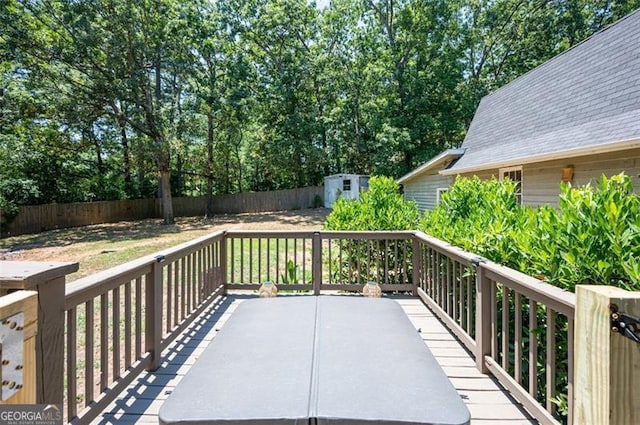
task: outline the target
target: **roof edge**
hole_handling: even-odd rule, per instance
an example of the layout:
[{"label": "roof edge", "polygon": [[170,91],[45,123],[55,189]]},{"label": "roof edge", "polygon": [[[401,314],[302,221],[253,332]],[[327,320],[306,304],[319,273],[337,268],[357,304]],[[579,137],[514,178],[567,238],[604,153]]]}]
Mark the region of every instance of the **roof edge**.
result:
[{"label": "roof edge", "polygon": [[465,148],[459,148],[457,149],[448,149],[442,152],[429,160],[410,172],[399,178],[395,181],[399,184],[401,184],[415,177],[432,168],[439,163],[444,160],[450,157],[461,157],[465,152]]},{"label": "roof edge", "polygon": [[593,154],[598,154],[618,151],[636,148],[640,148],[640,138],[629,139],[621,140],[605,144],[585,146],[579,148],[560,151],[556,151],[549,153],[511,159],[503,161],[492,162],[479,165],[461,168],[453,168],[439,171],[440,175],[455,175],[491,169],[515,166],[539,162],[557,160]]}]

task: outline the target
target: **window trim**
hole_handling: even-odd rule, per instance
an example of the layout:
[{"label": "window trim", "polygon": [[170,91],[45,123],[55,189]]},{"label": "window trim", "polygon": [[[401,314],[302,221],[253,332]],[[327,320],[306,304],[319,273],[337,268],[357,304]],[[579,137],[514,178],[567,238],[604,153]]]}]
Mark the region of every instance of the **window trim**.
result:
[{"label": "window trim", "polygon": [[[343,185],[342,191],[345,192],[351,192],[352,188],[352,179],[347,179],[343,178],[342,181],[342,187]],[[347,187],[347,183],[348,185],[348,190]]]},{"label": "window trim", "polygon": [[524,194],[523,190],[524,184],[524,178],[523,165],[518,165],[520,166],[516,166],[501,168],[499,170],[499,181],[504,181],[505,174],[512,173],[510,172],[520,171],[519,191],[516,193],[516,197],[520,199],[519,200],[520,205],[524,205]]},{"label": "window trim", "polygon": [[436,206],[440,204],[442,199],[442,197],[441,199],[442,193],[444,193],[450,190],[450,187],[438,187],[440,188],[436,188]]}]

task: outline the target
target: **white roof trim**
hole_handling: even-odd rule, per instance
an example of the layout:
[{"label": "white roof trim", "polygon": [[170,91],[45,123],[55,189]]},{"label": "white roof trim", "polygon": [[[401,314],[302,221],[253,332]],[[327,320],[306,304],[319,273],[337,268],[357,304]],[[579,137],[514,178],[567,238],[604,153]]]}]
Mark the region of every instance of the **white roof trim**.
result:
[{"label": "white roof trim", "polygon": [[446,159],[450,157],[459,157],[463,155],[466,150],[461,148],[459,149],[449,149],[444,151],[438,155],[429,160],[428,162],[424,163],[417,168],[396,180],[397,183],[401,184],[426,171],[433,168],[440,163]]},{"label": "white roof trim", "polygon": [[470,167],[462,168],[455,168],[442,170],[438,173],[444,175],[455,175],[491,169],[509,167],[526,164],[547,161],[557,160],[581,156],[606,153],[636,148],[640,148],[640,139],[635,138],[633,139],[623,140],[604,144],[580,147],[579,148],[549,153],[511,159],[498,162],[490,162]]}]

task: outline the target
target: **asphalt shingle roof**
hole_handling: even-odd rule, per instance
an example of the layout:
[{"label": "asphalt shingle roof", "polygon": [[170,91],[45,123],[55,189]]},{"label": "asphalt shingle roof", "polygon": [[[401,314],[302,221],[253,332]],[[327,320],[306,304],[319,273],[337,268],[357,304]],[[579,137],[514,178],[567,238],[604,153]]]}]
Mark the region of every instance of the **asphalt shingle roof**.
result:
[{"label": "asphalt shingle roof", "polygon": [[565,151],[595,147],[632,139],[640,139],[640,9],[563,53],[483,98],[477,110],[462,146],[467,151],[451,170],[457,172],[474,169],[491,168],[492,164],[502,164],[519,160],[526,164],[527,158]]}]

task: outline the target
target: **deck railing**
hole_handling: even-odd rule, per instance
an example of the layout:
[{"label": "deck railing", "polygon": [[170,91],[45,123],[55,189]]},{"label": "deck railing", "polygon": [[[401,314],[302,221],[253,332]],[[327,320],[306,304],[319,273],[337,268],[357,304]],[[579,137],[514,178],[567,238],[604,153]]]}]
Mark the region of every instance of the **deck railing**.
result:
[{"label": "deck railing", "polygon": [[227,261],[228,279],[225,285],[227,289],[258,289],[261,284],[268,281],[276,283],[282,290],[299,291],[358,291],[369,281],[376,281],[384,291],[413,291],[412,278],[413,263],[411,258],[413,233],[409,232],[309,232],[301,231],[279,232],[228,231],[226,235],[228,256]]},{"label": "deck railing", "polygon": [[[563,422],[573,424],[573,339],[575,308],[575,295],[517,271],[488,261],[417,231],[416,238],[419,242],[420,272],[418,295],[448,326],[475,356],[478,369],[484,373],[490,373],[543,424]],[[562,414],[558,415],[557,406],[562,406]]]},{"label": "deck railing", "polygon": [[[68,284],[66,290],[65,389],[65,416],[75,423],[89,423],[143,371],[156,369],[161,363],[160,353],[208,306],[229,290],[255,290],[267,280],[276,283],[280,291],[359,291],[368,281],[376,281],[386,292],[412,292],[420,297],[449,327],[476,357],[479,370],[491,373],[542,423],[558,423],[557,405],[567,404],[571,413],[572,389],[573,327],[575,300],[573,295],[533,278],[482,259],[419,232],[269,232],[228,231],[216,233]],[[559,421],[572,423],[570,415]]]},{"label": "deck railing", "polygon": [[176,247],[108,270],[76,281],[66,287],[66,326],[65,417],[76,423],[88,423],[103,410],[144,370],[155,370],[160,364],[160,353],[223,291],[225,258],[225,236],[222,231]]}]

